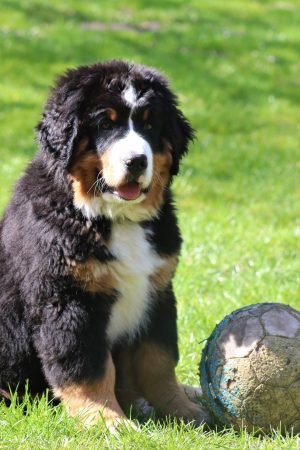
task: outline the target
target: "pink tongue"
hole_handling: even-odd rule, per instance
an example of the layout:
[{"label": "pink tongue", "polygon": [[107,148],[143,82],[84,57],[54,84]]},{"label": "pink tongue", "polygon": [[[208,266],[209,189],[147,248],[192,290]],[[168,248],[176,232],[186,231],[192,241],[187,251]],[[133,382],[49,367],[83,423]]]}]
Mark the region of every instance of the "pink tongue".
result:
[{"label": "pink tongue", "polygon": [[130,182],[118,188],[117,187],[116,191],[120,197],[121,197],[126,200],[133,200],[139,197],[139,196],[141,192],[140,185],[136,182]]}]

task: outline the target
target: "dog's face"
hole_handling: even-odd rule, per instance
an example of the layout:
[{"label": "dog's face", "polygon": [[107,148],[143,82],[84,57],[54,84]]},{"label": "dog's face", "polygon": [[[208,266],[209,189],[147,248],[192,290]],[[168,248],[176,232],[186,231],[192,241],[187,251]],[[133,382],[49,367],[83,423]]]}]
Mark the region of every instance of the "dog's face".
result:
[{"label": "dog's face", "polygon": [[38,126],[38,137],[43,148],[67,171],[73,191],[75,205],[88,217],[103,215],[113,218],[118,217],[126,217],[132,220],[143,220],[156,215],[163,201],[164,191],[179,168],[179,161],[187,149],[188,142],[192,137],[192,128],[177,107],[175,97],[169,89],[166,81],[162,76],[152,69],[119,61],[112,62],[83,67],[70,71],[58,80],[57,84],[47,104],[43,119]]}]

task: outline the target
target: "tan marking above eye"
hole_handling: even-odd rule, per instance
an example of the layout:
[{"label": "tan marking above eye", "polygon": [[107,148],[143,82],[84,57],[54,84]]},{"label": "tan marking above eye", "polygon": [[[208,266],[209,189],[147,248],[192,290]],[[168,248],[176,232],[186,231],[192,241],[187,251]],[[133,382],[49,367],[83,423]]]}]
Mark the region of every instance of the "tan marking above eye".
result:
[{"label": "tan marking above eye", "polygon": [[112,108],[107,108],[106,111],[107,115],[111,121],[115,122],[117,119],[118,115],[116,110]]}]

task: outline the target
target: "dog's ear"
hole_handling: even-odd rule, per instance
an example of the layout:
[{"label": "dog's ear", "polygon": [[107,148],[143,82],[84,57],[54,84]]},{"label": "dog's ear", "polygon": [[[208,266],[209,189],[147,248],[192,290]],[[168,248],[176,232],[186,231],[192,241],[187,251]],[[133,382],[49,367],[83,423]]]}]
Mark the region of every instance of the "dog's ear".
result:
[{"label": "dog's ear", "polygon": [[166,123],[164,131],[164,138],[168,141],[171,146],[172,152],[173,162],[171,170],[171,175],[176,175],[179,170],[179,164],[181,159],[183,155],[187,153],[188,149],[189,142],[194,139],[194,131],[190,124],[183,114],[178,108],[175,103],[173,103],[167,114]]},{"label": "dog's ear", "polygon": [[52,154],[54,158],[61,160],[65,168],[69,165],[73,152],[74,145],[76,140],[78,128],[78,121],[76,117],[63,118],[61,117],[54,117],[50,113],[45,113],[42,120],[37,127],[37,134],[39,142],[42,148]]},{"label": "dog's ear", "polygon": [[56,159],[60,160],[66,169],[69,165],[72,157],[74,148],[78,139],[79,120],[77,111],[79,102],[77,97],[74,93],[68,94],[65,86],[58,86],[54,91],[46,104],[42,119],[38,124],[36,128],[37,138],[42,150],[48,152]]}]

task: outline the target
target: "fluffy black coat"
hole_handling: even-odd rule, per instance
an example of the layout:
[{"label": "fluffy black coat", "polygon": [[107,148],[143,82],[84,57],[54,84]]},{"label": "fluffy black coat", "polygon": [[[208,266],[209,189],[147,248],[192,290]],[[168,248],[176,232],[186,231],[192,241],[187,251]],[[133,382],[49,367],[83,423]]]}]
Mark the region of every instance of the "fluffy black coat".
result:
[{"label": "fluffy black coat", "polygon": [[132,341],[125,335],[112,345],[107,341],[106,330],[112,306],[118,299],[118,292],[114,288],[109,292],[89,292],[68,272],[69,262],[82,263],[92,258],[105,265],[116,258],[108,246],[115,219],[104,216],[87,217],[74,206],[72,184],[69,174],[81,141],[87,137],[91,147],[106,148],[109,142],[124,136],[121,125],[117,131],[98,126],[95,106],[119,108],[120,94],[128,83],[132,83],[140,96],[147,100],[152,109],[152,131],[140,129],[140,133],[149,144],[153,154],[162,154],[163,142],[167,141],[172,149],[172,163],[169,180],[163,192],[163,201],[155,215],[139,222],[143,230],[152,231],[147,234],[153,252],[163,257],[178,255],[181,241],[169,186],[173,175],[177,174],[180,160],[192,136],[192,129],[176,105],[176,99],[164,78],[154,70],[120,61],[112,62],[71,70],[59,79],[46,105],[43,117],[37,128],[40,150],[15,187],[12,199],[6,210],[0,226],[0,299],[1,311],[0,334],[0,388],[2,393],[17,388],[21,394],[28,379],[31,392],[36,393],[50,388],[99,379],[104,374],[107,355],[111,351],[118,368],[118,356],[124,348],[137,348],[141,342],[152,342],[163,348],[174,360],[178,359],[175,300],[171,279],[163,290],[151,292],[153,299],[146,327],[142,327]]}]

